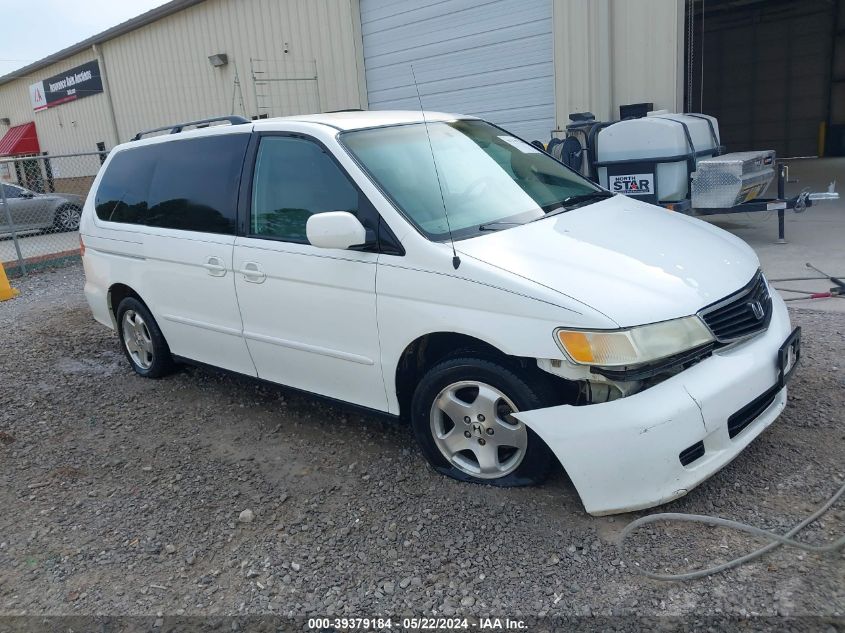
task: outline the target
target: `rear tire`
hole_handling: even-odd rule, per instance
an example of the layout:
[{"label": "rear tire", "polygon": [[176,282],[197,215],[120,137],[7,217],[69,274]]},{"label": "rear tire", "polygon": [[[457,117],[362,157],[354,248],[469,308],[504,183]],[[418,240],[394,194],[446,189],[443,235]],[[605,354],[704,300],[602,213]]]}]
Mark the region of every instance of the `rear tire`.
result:
[{"label": "rear tire", "polygon": [[126,297],[119,304],[116,315],[118,334],[122,348],[134,371],[141,376],[148,378],[159,378],[172,372],[175,366],[169,347],[154,318],[145,305],[135,297]]},{"label": "rear tire", "polygon": [[418,384],[411,403],[411,420],[415,436],[425,457],[438,472],[458,480],[506,487],[535,485],[543,482],[556,462],[554,456],[539,436],[512,416],[513,412],[542,408],[551,402],[541,378],[530,381],[525,373],[500,361],[472,356],[463,356],[445,360],[429,370]]},{"label": "rear tire", "polygon": [[81,210],[77,207],[73,205],[63,205],[56,210],[54,220],[54,227],[56,231],[63,232],[77,231],[79,228],[81,217]]}]

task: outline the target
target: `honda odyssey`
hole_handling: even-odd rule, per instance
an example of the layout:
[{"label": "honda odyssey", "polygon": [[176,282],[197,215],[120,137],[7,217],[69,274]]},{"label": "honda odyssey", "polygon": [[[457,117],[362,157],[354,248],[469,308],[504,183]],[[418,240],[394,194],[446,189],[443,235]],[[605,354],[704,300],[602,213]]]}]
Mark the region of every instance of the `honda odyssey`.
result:
[{"label": "honda odyssey", "polygon": [[437,112],[335,112],[255,121],[234,117],[175,125],[159,135],[142,134],[111,151],[84,205],[81,223],[87,298],[96,320],[115,330],[134,372],[153,379],[166,375],[179,362],[201,363],[407,419],[424,456],[438,472],[463,481],[507,486],[537,484],[559,463],[568,474],[589,514],[608,514],[655,506],[683,495],[731,461],[783,412],[787,383],[800,351],[800,329],[793,330],[784,304],[765,279],[755,253],[742,240],[707,223],[604,190],[529,143],[479,118]]}]

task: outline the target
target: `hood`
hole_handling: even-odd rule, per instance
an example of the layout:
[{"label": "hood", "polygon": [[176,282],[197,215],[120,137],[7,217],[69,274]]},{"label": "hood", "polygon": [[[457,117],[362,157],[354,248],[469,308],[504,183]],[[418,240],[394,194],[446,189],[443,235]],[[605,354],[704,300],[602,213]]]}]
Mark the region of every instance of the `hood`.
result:
[{"label": "hood", "polygon": [[749,282],[759,267],[759,262],[753,250],[742,240],[705,222],[618,195],[606,200],[520,226],[456,242],[459,252],[552,289],[598,310],[623,327],[656,322],[689,315],[737,290]]}]

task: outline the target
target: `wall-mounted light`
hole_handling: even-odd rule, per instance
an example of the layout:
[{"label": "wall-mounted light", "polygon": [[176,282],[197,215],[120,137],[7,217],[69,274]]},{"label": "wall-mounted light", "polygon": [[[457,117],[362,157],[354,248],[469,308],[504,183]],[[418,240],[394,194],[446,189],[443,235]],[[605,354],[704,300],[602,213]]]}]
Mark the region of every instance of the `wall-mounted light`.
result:
[{"label": "wall-mounted light", "polygon": [[0,124],[8,126],[10,125],[10,118],[6,117],[2,117],[4,118],[0,118]]},{"label": "wall-mounted light", "polygon": [[214,67],[222,67],[228,64],[228,58],[227,54],[223,53],[216,53],[208,57],[210,64]]}]

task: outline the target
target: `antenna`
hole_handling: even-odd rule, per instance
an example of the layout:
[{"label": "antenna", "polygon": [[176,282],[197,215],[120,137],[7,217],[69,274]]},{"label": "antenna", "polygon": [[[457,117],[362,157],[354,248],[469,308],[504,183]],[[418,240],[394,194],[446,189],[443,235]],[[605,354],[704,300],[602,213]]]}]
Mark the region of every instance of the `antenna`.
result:
[{"label": "antenna", "polygon": [[441,180],[439,174],[427,121],[415,75],[413,64],[410,64],[413,82],[415,87],[425,128],[439,190],[448,232],[453,253],[452,263],[455,270],[459,269],[461,261],[456,251],[443,191]]}]

